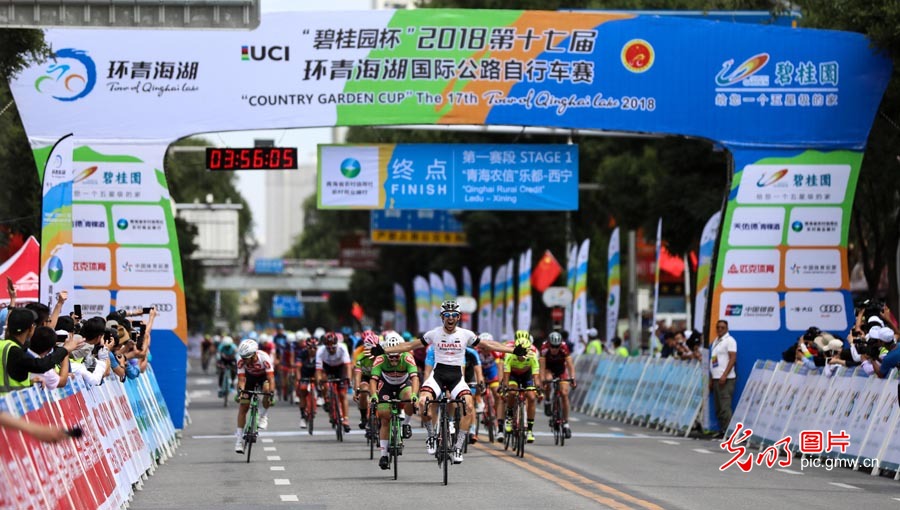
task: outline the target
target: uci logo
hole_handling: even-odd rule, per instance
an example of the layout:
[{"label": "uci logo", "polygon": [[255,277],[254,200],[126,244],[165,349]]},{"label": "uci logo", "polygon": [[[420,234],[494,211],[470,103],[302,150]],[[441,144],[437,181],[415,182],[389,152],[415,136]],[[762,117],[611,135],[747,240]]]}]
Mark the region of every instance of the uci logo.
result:
[{"label": "uci logo", "polygon": [[833,304],[829,305],[820,305],[819,310],[822,313],[839,313],[843,311],[843,306],[839,304]]},{"label": "uci logo", "polygon": [[289,61],[289,46],[247,46],[245,44],[242,48],[242,60],[245,61],[253,60],[258,61],[266,60],[279,61]]}]

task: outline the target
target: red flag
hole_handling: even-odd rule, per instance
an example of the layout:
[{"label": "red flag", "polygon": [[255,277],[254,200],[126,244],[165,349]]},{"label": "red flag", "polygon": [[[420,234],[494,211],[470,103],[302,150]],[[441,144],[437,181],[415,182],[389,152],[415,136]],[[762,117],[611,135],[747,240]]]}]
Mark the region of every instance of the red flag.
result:
[{"label": "red flag", "polygon": [[362,307],[359,303],[354,301],[350,312],[353,317],[355,317],[357,321],[361,321],[364,315],[364,311]]},{"label": "red flag", "polygon": [[547,249],[532,272],[531,282],[533,288],[539,292],[542,292],[556,281],[562,270],[561,266],[549,250]]}]

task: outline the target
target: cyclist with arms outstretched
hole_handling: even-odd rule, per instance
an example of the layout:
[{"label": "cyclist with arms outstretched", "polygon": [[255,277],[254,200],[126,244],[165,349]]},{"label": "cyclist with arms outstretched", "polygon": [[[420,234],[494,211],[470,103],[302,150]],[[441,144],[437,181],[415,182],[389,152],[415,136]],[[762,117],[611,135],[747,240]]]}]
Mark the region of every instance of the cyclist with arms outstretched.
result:
[{"label": "cyclist with arms outstretched", "polygon": [[572,388],[574,388],[575,369],[568,347],[563,341],[561,334],[557,332],[551,332],[546,343],[541,349],[540,364],[540,372],[544,382],[545,394],[549,395],[549,381],[555,378],[561,379],[559,386],[560,393],[562,400],[562,408],[563,430],[566,438],[571,438],[571,430],[568,423],[569,407],[569,389],[570,385],[568,379],[572,379]]},{"label": "cyclist with arms outstretched", "polygon": [[472,331],[457,327],[460,317],[459,303],[449,300],[443,302],[441,306],[442,326],[426,332],[419,342],[410,342],[385,348],[379,345],[370,349],[373,355],[401,353],[434,345],[436,365],[431,375],[423,384],[419,394],[419,406],[428,435],[426,446],[428,454],[434,454],[438,446],[434,424],[437,406],[432,406],[426,416],[425,409],[428,404],[442,394],[442,388],[448,388],[451,400],[460,397],[465,401],[466,411],[462,418],[456,444],[451,454],[452,461],[457,464],[463,462],[462,449],[468,435],[462,432],[468,430],[475,416],[472,396],[463,374],[466,347],[475,347],[480,343],[490,350],[511,353],[516,352],[524,354],[525,349],[515,349],[490,340],[480,340]]}]

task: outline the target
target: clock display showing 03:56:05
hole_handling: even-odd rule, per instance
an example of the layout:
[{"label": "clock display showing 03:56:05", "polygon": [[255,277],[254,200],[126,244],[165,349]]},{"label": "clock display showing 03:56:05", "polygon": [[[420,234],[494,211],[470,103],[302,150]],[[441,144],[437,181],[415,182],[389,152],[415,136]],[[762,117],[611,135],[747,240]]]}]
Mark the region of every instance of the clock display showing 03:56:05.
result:
[{"label": "clock display showing 03:56:05", "polygon": [[254,147],[252,148],[206,148],[206,167],[210,170],[267,170],[298,169],[297,154],[297,148],[285,147]]}]

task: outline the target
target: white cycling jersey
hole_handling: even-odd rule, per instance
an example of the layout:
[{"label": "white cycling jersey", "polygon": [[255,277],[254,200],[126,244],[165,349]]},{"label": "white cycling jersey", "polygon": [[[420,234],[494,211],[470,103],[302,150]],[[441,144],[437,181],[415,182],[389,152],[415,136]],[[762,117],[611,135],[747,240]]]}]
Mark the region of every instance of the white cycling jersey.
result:
[{"label": "white cycling jersey", "polygon": [[319,346],[316,355],[316,369],[323,369],[323,365],[328,365],[334,367],[350,363],[350,357],[344,342],[337,342],[335,353],[329,353],[326,346],[324,345]]},{"label": "white cycling jersey", "polygon": [[434,349],[435,363],[444,365],[457,366],[461,367],[465,365],[465,354],[467,346],[473,346],[478,345],[479,341],[475,333],[467,329],[457,327],[453,333],[447,333],[444,328],[441,326],[424,333],[423,340],[427,345],[432,345]]}]

